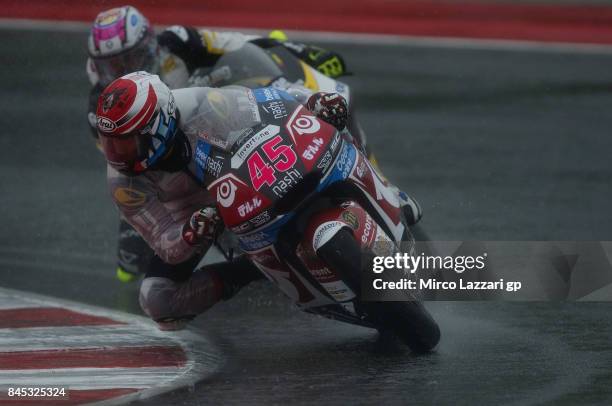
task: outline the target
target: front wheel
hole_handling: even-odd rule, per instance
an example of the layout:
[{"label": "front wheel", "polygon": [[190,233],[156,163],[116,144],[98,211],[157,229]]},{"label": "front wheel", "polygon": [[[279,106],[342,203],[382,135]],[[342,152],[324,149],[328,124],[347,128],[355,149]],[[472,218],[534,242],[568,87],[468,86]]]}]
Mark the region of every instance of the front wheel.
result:
[{"label": "front wheel", "polygon": [[400,302],[366,302],[360,300],[361,273],[366,271],[362,259],[368,256],[363,253],[360,245],[355,239],[351,231],[347,228],[343,228],[326,243],[317,250],[317,254],[325,264],[338,273],[351,289],[359,296],[355,301],[355,308],[362,316],[382,330],[389,330],[393,332],[415,352],[427,352],[433,350],[440,340],[440,330],[438,325],[422,304],[416,300]]}]

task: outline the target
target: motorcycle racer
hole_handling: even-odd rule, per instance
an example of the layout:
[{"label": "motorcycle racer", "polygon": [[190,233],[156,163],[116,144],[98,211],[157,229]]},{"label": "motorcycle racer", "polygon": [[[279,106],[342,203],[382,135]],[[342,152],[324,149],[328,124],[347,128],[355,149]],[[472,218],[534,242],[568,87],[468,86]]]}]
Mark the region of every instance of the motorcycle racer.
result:
[{"label": "motorcycle racer", "polygon": [[[101,12],[96,18],[88,39],[88,57],[86,69],[92,88],[90,92],[88,118],[94,137],[98,137],[95,114],[98,98],[104,87],[117,78],[130,72],[142,70],[158,73],[162,81],[172,89],[187,87],[189,79],[197,68],[210,67],[225,53],[239,48],[248,41],[266,49],[281,44],[297,57],[325,74],[335,77],[346,73],[346,68],[343,58],[337,53],[312,46],[287,41],[282,32],[276,31],[268,38],[234,32],[217,32],[176,25],[163,30],[159,35],[155,35],[153,28],[145,16],[132,6],[125,6]],[[120,280],[127,281],[135,279],[137,274],[146,272],[153,255],[147,244],[127,222],[120,220],[117,275]],[[122,200],[130,203],[135,197],[126,192],[116,196]]]},{"label": "motorcycle racer", "polygon": [[[96,115],[101,145],[107,161],[107,178],[113,200],[128,223],[139,232],[155,252],[140,289],[140,302],[144,311],[164,329],[175,329],[221,300],[227,299],[249,282],[260,277],[259,271],[245,259],[240,258],[230,263],[212,264],[192,273],[199,260],[210,246],[217,231],[218,218],[212,206],[215,201],[197,179],[196,159],[201,142],[229,148],[245,131],[258,123],[257,105],[251,90],[237,86],[222,89],[204,88],[187,88],[172,91],[155,75],[144,72],[136,72],[117,79],[104,90],[98,101]],[[337,94],[312,94],[304,88],[287,89],[293,97],[315,113],[318,117],[340,129],[344,128],[348,119],[346,101]],[[133,197],[128,200],[122,197],[127,194]]]}]

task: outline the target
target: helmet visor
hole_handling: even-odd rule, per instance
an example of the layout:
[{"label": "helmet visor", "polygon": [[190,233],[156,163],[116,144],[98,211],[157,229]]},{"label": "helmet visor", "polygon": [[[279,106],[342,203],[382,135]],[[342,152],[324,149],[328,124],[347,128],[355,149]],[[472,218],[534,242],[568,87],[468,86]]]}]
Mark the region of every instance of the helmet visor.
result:
[{"label": "helmet visor", "polygon": [[109,164],[118,170],[123,171],[133,171],[139,162],[146,160],[150,146],[151,141],[150,136],[144,135],[137,132],[133,132],[129,134],[118,136],[107,136],[101,133],[100,142],[107,160]]},{"label": "helmet visor", "polygon": [[102,85],[106,86],[114,80],[129,73],[137,71],[146,71],[152,73],[156,73],[157,69],[157,63],[158,45],[153,30],[148,30],[140,42],[133,48],[121,53],[110,56],[93,58],[100,81]]}]

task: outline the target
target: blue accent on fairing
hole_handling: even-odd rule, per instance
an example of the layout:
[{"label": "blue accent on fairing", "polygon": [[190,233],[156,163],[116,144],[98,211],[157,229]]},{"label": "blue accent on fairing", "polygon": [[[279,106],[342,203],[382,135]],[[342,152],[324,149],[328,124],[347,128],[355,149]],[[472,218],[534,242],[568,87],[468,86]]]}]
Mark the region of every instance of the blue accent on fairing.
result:
[{"label": "blue accent on fairing", "polygon": [[342,181],[348,178],[357,156],[357,149],[352,143],[344,141],[342,147],[333,166],[330,169],[330,174],[317,186],[317,192],[321,192],[335,182]]},{"label": "blue accent on fairing", "polygon": [[131,18],[131,24],[132,26],[136,26],[138,21],[138,19],[137,15],[132,15]]},{"label": "blue accent on fairing", "polygon": [[262,88],[254,89],[253,92],[257,102],[261,103],[276,100],[288,100],[292,101],[295,100],[293,97],[284,91],[271,87]]},{"label": "blue accent on fairing", "polygon": [[207,159],[210,154],[211,149],[211,145],[201,140],[198,140],[194,156],[196,165],[196,176],[199,181],[203,181],[205,171],[206,167]]},{"label": "blue accent on fairing", "polygon": [[238,237],[241,249],[248,251],[255,251],[274,244],[277,240],[278,234],[280,230],[294,215],[294,213],[289,213],[277,219],[277,220],[258,231],[242,236]]}]

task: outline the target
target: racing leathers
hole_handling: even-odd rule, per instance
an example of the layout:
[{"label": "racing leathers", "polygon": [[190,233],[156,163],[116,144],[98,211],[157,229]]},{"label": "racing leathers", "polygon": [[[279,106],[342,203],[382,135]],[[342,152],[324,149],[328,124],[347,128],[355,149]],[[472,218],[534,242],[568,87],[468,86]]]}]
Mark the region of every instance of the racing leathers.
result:
[{"label": "racing leathers", "polygon": [[[190,77],[199,68],[212,67],[224,53],[238,49],[248,42],[252,43],[262,48],[270,48],[281,44],[297,57],[325,74],[341,75],[346,73],[345,63],[339,54],[312,46],[285,41],[281,43],[273,39],[233,32],[218,32],[206,30],[197,30],[191,27],[177,26],[168,27],[158,35],[159,53],[159,77],[172,89],[188,87]],[[153,252],[133,228],[122,219],[119,228],[119,238],[117,252],[118,264],[117,275],[122,279],[131,280],[137,274],[145,274],[155,258]],[[97,138],[95,111],[98,98],[103,89],[109,83],[101,83],[94,64],[90,58],[87,62],[87,73],[92,85],[89,100],[89,109],[88,118],[93,134]],[[126,195],[124,199],[131,200],[130,196]]]},{"label": "racing leathers", "polygon": [[[206,239],[197,244],[184,232],[186,225],[193,223],[192,218],[194,212],[201,214],[200,208],[212,206],[216,201],[202,185],[196,161],[198,150],[204,144],[213,144],[219,147],[229,149],[239,138],[261,122],[253,91],[243,87],[235,86],[221,89],[205,88],[187,88],[172,91],[179,114],[178,130],[172,155],[137,176],[117,171],[111,165],[107,166],[107,177],[112,198],[123,216],[138,232],[154,250],[156,254],[141,286],[140,301],[143,310],[164,329],[178,328],[186,321],[201,313],[221,299],[231,297],[239,288],[261,275],[250,262],[242,258],[229,263],[211,265],[191,273],[197,263],[211,243]],[[317,105],[319,117],[325,117],[332,123],[331,110],[347,112],[344,105],[307,102],[311,94],[304,88],[287,89],[293,98],[305,105]]]}]

